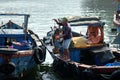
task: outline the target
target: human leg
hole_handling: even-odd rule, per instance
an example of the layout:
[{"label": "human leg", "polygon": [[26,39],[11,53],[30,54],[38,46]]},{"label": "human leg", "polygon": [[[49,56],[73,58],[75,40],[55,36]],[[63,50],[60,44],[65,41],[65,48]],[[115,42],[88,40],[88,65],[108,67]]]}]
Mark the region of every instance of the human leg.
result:
[{"label": "human leg", "polygon": [[69,47],[71,40],[72,39],[66,39],[68,40],[64,40],[62,45],[64,49],[65,59],[65,60],[69,59]]},{"label": "human leg", "polygon": [[69,50],[68,49],[64,49],[65,56],[65,60],[68,60],[69,58]]},{"label": "human leg", "polygon": [[61,48],[61,45],[58,40],[55,39],[54,42],[54,53],[59,53],[59,49]]}]

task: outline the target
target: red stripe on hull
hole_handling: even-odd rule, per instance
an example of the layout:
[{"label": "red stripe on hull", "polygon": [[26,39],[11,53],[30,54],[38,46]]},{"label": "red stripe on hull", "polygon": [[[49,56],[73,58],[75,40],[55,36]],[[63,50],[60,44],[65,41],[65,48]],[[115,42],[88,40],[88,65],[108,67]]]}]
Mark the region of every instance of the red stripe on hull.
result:
[{"label": "red stripe on hull", "polygon": [[4,55],[9,56],[11,56],[11,58],[23,57],[28,56],[32,56],[34,54],[33,51],[34,50],[27,50],[25,51],[19,51],[14,54],[4,54],[0,53],[0,57],[3,57]]}]

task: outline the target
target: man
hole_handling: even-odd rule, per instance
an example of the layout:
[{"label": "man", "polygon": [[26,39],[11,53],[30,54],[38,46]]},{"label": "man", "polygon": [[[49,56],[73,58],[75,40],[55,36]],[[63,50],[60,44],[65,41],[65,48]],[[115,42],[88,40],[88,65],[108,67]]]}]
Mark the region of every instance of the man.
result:
[{"label": "man", "polygon": [[54,20],[57,24],[63,26],[62,28],[63,34],[63,35],[59,37],[63,37],[63,41],[62,46],[64,48],[65,60],[70,60],[69,55],[69,47],[72,37],[72,33],[70,25],[68,25],[68,21],[67,18],[64,17],[62,20],[62,22],[60,24],[55,18]]}]

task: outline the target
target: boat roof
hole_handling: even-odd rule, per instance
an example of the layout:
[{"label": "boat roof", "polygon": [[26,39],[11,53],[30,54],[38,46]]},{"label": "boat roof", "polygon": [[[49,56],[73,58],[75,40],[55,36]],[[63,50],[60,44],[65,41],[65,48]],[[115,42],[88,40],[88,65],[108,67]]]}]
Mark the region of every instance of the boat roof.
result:
[{"label": "boat roof", "polygon": [[0,25],[0,29],[23,29],[26,34],[27,32],[28,22],[28,18],[31,16],[28,14],[22,14],[8,13],[3,13],[5,14],[1,13],[3,14],[0,13],[0,16],[23,16],[24,20],[23,18],[24,24],[23,22],[22,26],[18,26],[20,25],[13,23],[10,19],[9,22],[1,26]]},{"label": "boat roof", "polygon": [[[73,16],[71,17],[65,17],[68,19],[68,23],[72,26],[89,26],[98,27],[102,27],[106,24],[105,23],[101,21],[101,18],[97,16],[92,16],[94,17],[90,16],[81,16],[83,17],[79,16]],[[63,18],[58,18],[58,21],[61,22]]]},{"label": "boat roof", "polygon": [[[22,29],[24,28],[19,25],[15,23],[10,20],[8,22],[0,26],[0,29]],[[9,25],[12,24],[12,26]]]},{"label": "boat roof", "polygon": [[21,29],[0,29],[0,34],[5,34],[3,35],[7,34],[5,35],[10,34],[24,34],[23,30]]},{"label": "boat roof", "polygon": [[16,13],[18,14],[14,13],[0,13],[0,16],[31,16],[28,14],[20,14]]},{"label": "boat roof", "polygon": [[91,20],[93,21],[82,21],[74,22],[70,22],[70,25],[73,26],[85,26],[98,27],[103,27],[105,23],[104,23],[100,21],[95,21]]}]

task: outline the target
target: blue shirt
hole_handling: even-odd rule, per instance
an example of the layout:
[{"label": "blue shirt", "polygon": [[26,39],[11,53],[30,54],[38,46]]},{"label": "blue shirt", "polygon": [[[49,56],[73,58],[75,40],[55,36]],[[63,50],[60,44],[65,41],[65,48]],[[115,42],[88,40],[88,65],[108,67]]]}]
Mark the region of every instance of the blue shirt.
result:
[{"label": "blue shirt", "polygon": [[72,34],[71,27],[69,26],[64,26],[62,27],[63,33],[65,36],[64,35],[64,40],[72,38]]}]

